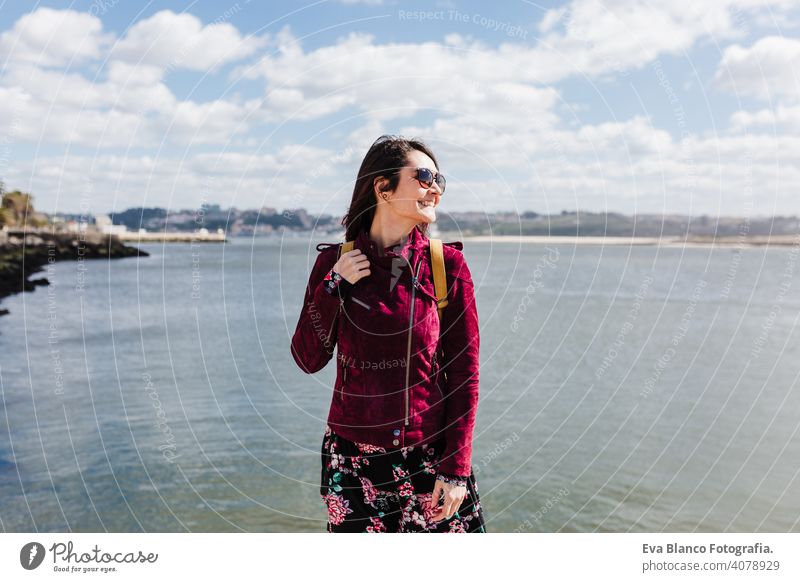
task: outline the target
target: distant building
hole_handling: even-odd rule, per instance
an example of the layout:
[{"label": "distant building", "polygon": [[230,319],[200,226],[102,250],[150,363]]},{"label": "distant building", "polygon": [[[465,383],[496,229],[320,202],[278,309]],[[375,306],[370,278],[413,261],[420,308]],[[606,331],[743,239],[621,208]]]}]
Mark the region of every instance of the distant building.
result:
[{"label": "distant building", "polygon": [[87,230],[89,223],[85,221],[79,221],[71,219],[66,222],[66,230],[69,232],[83,232]]},{"label": "distant building", "polygon": [[104,234],[118,234],[127,232],[127,226],[123,225],[114,225],[108,215],[97,215],[95,218],[95,224],[98,230]]},{"label": "distant building", "polygon": [[295,215],[297,219],[300,223],[301,227],[305,229],[311,228],[313,222],[311,218],[306,210],[302,208],[295,210]]}]

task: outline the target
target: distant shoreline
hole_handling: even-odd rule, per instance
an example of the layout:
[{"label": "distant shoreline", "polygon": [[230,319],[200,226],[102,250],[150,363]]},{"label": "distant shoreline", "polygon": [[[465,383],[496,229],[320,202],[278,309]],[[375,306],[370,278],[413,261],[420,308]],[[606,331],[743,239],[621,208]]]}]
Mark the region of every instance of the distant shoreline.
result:
[{"label": "distant shoreline", "polygon": [[[29,230],[0,230],[0,301],[4,298],[21,292],[32,291],[38,286],[51,284],[46,277],[31,279],[33,275],[45,270],[48,264],[58,261],[100,259],[111,259],[150,256],[147,252],[136,247],[128,246],[121,242],[113,236],[96,232],[72,233],[55,233],[44,229]],[[0,316],[6,315],[10,312],[5,308],[0,308]]]},{"label": "distant shoreline", "polygon": [[434,237],[446,240],[456,240],[476,242],[531,244],[563,244],[586,245],[642,245],[672,247],[679,247],[692,246],[699,247],[722,246],[728,247],[735,246],[751,247],[766,246],[785,246],[800,245],[800,234],[790,235],[760,236],[734,236],[712,237],[691,236],[687,238],[664,237],[586,236],[507,235],[475,235],[465,236],[457,233],[444,232]]}]

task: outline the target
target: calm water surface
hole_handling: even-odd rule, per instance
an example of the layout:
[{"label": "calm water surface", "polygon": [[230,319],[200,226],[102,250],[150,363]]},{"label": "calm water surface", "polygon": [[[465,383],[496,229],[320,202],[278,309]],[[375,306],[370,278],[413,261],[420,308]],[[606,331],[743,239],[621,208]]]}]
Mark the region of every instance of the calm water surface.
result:
[{"label": "calm water surface", "polygon": [[[800,414],[798,318],[800,311],[798,248],[732,249],[465,243],[465,251],[476,285],[481,327],[481,400],[475,432],[473,460],[489,531],[800,531]],[[303,375],[290,356],[289,346],[318,239],[236,239],[228,245],[143,245],[150,258],[54,264],[47,275],[52,285],[1,302],[12,313],[0,319],[0,524],[4,531],[325,531],[326,511],[319,497],[320,447],[335,374],[332,363],[316,375]]]}]

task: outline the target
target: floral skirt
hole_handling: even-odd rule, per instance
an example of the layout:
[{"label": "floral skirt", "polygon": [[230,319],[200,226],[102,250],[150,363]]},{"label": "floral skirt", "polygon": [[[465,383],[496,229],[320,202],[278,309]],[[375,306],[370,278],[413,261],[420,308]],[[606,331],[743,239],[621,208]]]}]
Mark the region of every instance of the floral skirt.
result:
[{"label": "floral skirt", "polygon": [[430,518],[437,513],[443,502],[440,495],[439,508],[430,507],[440,457],[444,448],[444,440],[401,448],[386,448],[350,441],[335,433],[326,425],[322,446],[322,464],[320,494],[328,510],[327,532],[422,532],[469,533],[486,532],[476,481],[472,473],[467,480],[467,493],[461,505],[451,518],[434,522]]}]

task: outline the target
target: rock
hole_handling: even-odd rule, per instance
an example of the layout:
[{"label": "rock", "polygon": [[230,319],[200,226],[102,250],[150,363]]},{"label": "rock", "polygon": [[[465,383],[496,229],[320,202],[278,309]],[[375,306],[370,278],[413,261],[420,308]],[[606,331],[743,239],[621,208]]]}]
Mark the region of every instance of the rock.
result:
[{"label": "rock", "polygon": [[[55,233],[45,230],[19,232],[9,231],[6,244],[0,246],[0,298],[16,293],[33,290],[38,286],[45,286],[51,284],[47,278],[31,280],[31,276],[42,270],[49,260],[59,260],[94,259],[101,258],[106,259],[130,257],[149,256],[147,252],[135,247],[125,245],[115,237],[98,233],[89,240],[78,240],[79,234]],[[8,310],[1,310],[0,315],[8,314]]]}]

